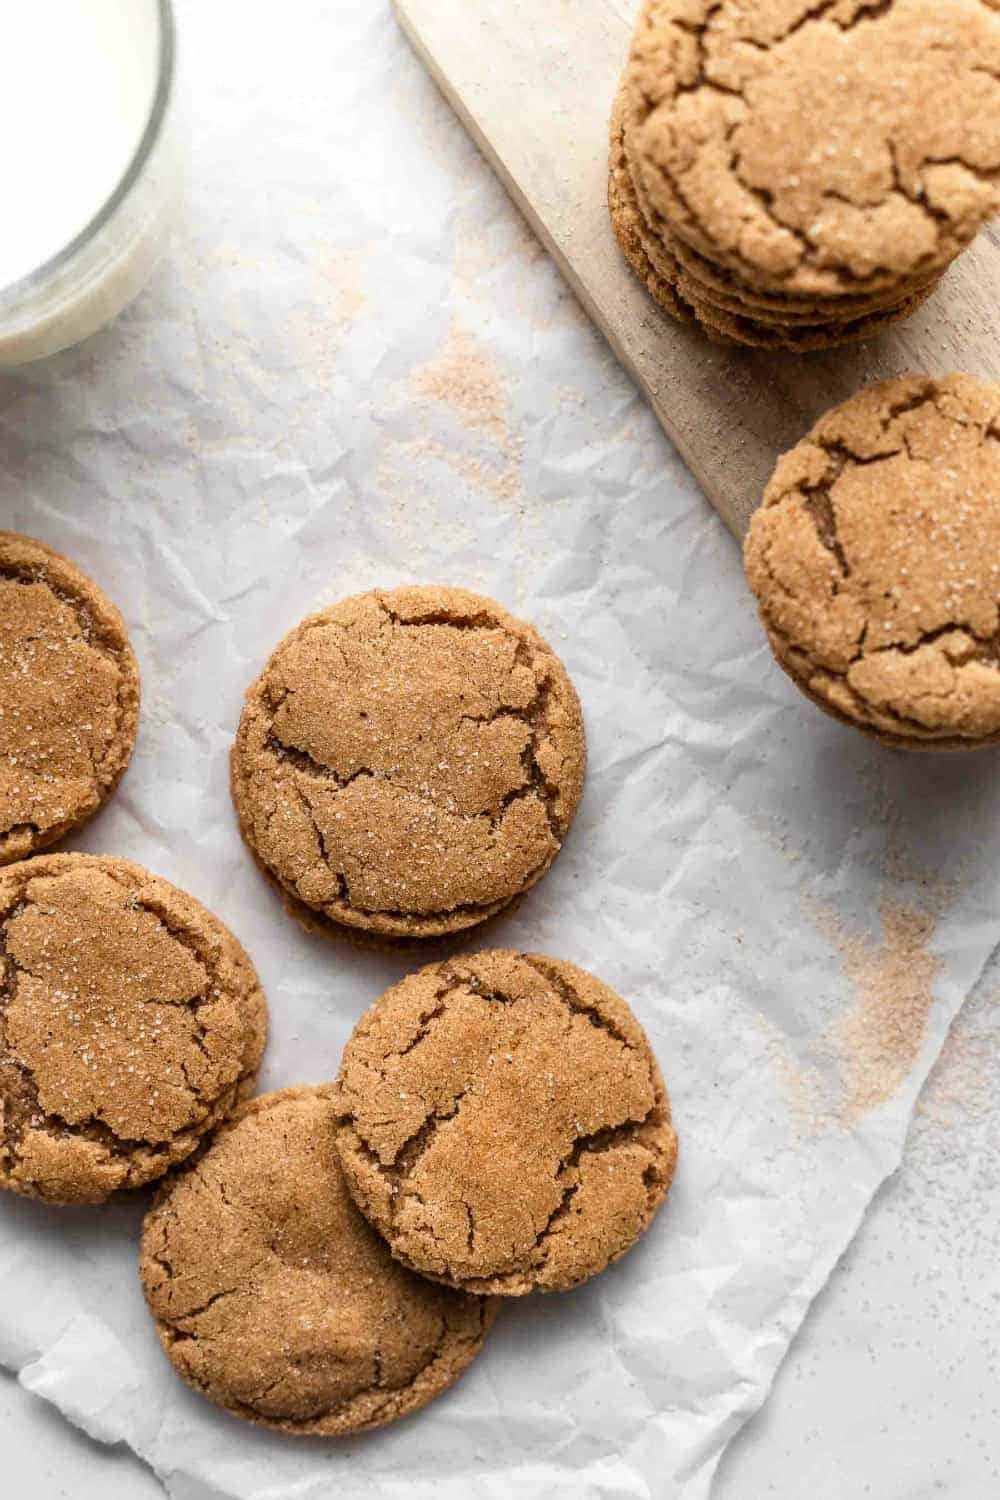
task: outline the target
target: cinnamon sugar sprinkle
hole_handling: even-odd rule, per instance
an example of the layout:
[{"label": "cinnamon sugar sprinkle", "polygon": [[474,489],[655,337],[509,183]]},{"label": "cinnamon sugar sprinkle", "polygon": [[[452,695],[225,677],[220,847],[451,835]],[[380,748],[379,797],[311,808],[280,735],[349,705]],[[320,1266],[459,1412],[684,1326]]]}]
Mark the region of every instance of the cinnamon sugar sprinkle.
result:
[{"label": "cinnamon sugar sprinkle", "polygon": [[414,372],[413,387],[417,395],[449,406],[467,428],[484,433],[490,437],[504,456],[512,462],[520,458],[520,444],[511,433],[507,417],[508,403],[500,371],[486,350],[480,347],[468,333],[456,323],[438,357]]},{"label": "cinnamon sugar sprinkle", "polygon": [[906,905],[884,896],[880,906],[881,937],[848,931],[838,916],[825,907],[812,911],[817,925],[838,952],[843,973],[854,988],[854,1000],[849,1010],[832,1024],[823,1040],[838,1064],[842,1091],[836,1114],[848,1126],[893,1097],[908,1076],[924,1046],[941,960],[931,952],[931,944],[946,898],[940,891],[931,893],[930,903],[922,907]]}]

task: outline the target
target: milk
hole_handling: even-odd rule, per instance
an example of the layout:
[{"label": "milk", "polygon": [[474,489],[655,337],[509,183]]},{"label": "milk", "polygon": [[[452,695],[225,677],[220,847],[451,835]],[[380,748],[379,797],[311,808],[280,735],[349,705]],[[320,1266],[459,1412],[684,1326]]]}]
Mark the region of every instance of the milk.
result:
[{"label": "milk", "polygon": [[0,127],[3,210],[0,238],[0,289],[25,276],[59,253],[83,230],[114,192],[136,152],[150,114],[157,79],[158,33],[152,0],[7,0],[0,11]]},{"label": "milk", "polygon": [[166,241],[177,178],[177,145],[172,98],[173,50],[169,0],[0,0],[0,187],[0,366],[15,365],[47,355],[81,340],[117,314],[144,286]]}]

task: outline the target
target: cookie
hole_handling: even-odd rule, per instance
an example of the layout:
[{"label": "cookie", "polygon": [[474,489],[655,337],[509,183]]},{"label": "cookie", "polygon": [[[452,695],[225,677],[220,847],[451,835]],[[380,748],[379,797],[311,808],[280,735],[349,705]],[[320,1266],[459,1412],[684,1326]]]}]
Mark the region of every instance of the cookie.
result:
[{"label": "cookie", "polygon": [[890,744],[910,748],[967,749],[1000,741],[1000,388],[960,374],[941,379],[913,375],[870,387],[821,419],[804,441],[781,459],[750,529],[745,548],[746,571],[776,658],[803,692],[826,711]]},{"label": "cookie", "polygon": [[357,595],[308,618],[285,638],[248,694],[230,764],[233,795],[245,842],[282,887],[336,931],[355,930],[391,940],[438,937],[471,928],[501,910],[542,877],[561,849],[581,797],[585,764],[585,739],[578,698],[561,663],[537,633],[489,600],[456,588],[414,587]]},{"label": "cookie", "polygon": [[641,162],[635,160],[634,133],[629,130],[629,112],[623,84],[621,91],[622,148],[634,198],[645,233],[645,243],[665,247],[676,276],[681,274],[701,301],[707,301],[758,320],[813,322],[848,321],[888,309],[936,286],[941,277],[941,272],[916,274],[899,280],[890,288],[875,292],[843,293],[835,297],[769,291],[740,279],[729,268],[714,264],[673,233],[668,222],[656,211],[642,185]]},{"label": "cookie", "polygon": [[148,1184],[188,1156],[253,1087],[266,1035],[266,1007],[253,966],[232,934],[192,898],[138,866],[120,859],[73,854],[41,856],[0,870],[0,1187],[53,1203],[101,1203],[117,1190]]},{"label": "cookie", "polygon": [[100,590],[66,559],[36,540],[0,531],[0,865],[22,859],[57,842],[92,816],[113,793],[130,760],[136,736],[140,697],[138,668],[121,616]]},{"label": "cookie", "polygon": [[340,1122],[337,1140],[341,1163],[354,1199],[402,1263],[427,1276],[469,1292],[518,1296],[534,1290],[559,1291],[588,1280],[625,1253],[650,1224],[672,1183],[678,1147],[666,1092],[646,1036],[625,1002],[597,980],[565,961],[493,951],[428,966],[388,991],[359,1022],[345,1050],[338,1082]]},{"label": "cookie", "polygon": [[140,1264],[143,1287],[163,1347],[178,1373],[203,1395],[241,1418],[294,1435],[339,1436],[381,1426],[419,1410],[451,1385],[478,1355],[498,1304],[433,1285],[400,1266],[354,1207],[340,1171],[334,1144],[336,1116],[331,1089],[302,1087],[258,1098],[246,1106],[203,1155],[166,1184],[144,1223]]},{"label": "cookie", "polygon": [[833,0],[818,7],[810,0],[646,0],[631,48],[628,76],[630,142],[644,194],[678,237],[713,264],[730,268],[742,281],[773,292],[828,298],[889,292],[907,278],[940,274],[1000,206],[1000,12],[984,0],[883,0]]},{"label": "cookie", "polygon": [[911,316],[936,287],[936,280],[920,292],[877,311],[852,318],[817,321],[815,312],[755,316],[757,309],[740,311],[737,297],[720,300],[689,274],[679,257],[677,244],[659,239],[646,222],[637,198],[625,147],[624,103],[620,94],[612,120],[612,151],[609,181],[609,207],[614,231],[625,257],[644,286],[665,311],[680,321],[694,321],[716,342],[772,350],[802,353],[837,347],[872,338],[896,322]]}]

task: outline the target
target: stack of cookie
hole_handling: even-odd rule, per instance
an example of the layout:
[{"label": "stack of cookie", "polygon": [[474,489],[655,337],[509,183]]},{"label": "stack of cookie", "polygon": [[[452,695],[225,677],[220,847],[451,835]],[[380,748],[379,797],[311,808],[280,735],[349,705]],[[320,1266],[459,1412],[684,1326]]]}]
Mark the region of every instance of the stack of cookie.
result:
[{"label": "stack of cookie", "polygon": [[614,228],[625,255],[652,295],[673,317],[696,321],[714,340],[794,352],[825,348],[866,338],[914,311],[932,292],[948,267],[1000,205],[1000,14],[990,0],[830,0],[818,6],[811,0],[645,0],[613,116],[609,200]]},{"label": "stack of cookie", "polygon": [[745,566],[775,658],[798,687],[824,711],[896,748],[969,750],[1000,743],[1000,589],[1000,385],[959,374],[943,377],[911,375],[874,385],[823,416],[797,446],[780,459],[748,533]]},{"label": "stack of cookie", "polygon": [[677,1151],[665,1089],[646,1037],[626,1004],[592,977],[566,963],[495,951],[429,966],[388,991],[354,1028],[336,1085],[291,1089],[252,1101],[201,1158],[174,1178],[145,1219],[141,1263],[144,1288],[162,1345],[180,1376],[233,1414],[294,1435],[336,1436],[378,1427],[423,1407],[461,1375],[481,1349],[504,1296],[567,1289],[592,1277],[626,1252],[651,1222],[671,1186]]}]

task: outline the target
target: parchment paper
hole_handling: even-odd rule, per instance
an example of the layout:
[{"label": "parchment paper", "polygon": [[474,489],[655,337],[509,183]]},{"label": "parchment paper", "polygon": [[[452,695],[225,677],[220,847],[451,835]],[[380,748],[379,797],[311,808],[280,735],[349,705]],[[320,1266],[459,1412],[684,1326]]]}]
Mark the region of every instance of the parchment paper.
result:
[{"label": "parchment paper", "polygon": [[85,1213],[0,1202],[0,1360],[97,1438],[128,1443],[155,1467],[175,1500],[309,1500],[320,1496],[506,1500],[704,1500],[723,1446],[764,1397],[790,1339],[900,1153],[915,1097],[955,1013],[1000,936],[1000,797],[995,756],[909,758],[873,747],[805,705],[772,665],[743,580],[737,551],[397,35],[384,0],[302,0],[282,8],[179,0],[192,142],[186,219],[154,288],[111,330],[82,349],[0,384],[0,516],[72,554],[124,607],[142,663],[146,699],[137,757],[118,797],[75,846],[129,855],[190,890],[231,924],[259,965],[273,1012],[264,1087],[329,1078],[359,1011],[413,963],[307,937],[290,921],[241,848],[228,799],[226,757],[244,689],[280,636],[305,612],[368,585],[432,579],[478,587],[532,618],[564,656],[585,703],[593,761],[582,814],[556,869],[488,941],[560,954],[596,971],[631,1000],[650,1032],[672,1091],[683,1156],[669,1205],[635,1253],[580,1292],[511,1306],[469,1376],[425,1414],[366,1440],[305,1446],[260,1433],[213,1410],[178,1383],[158,1349],[136,1281],[136,1243],[143,1199]]}]

